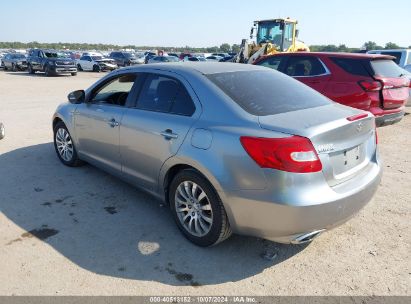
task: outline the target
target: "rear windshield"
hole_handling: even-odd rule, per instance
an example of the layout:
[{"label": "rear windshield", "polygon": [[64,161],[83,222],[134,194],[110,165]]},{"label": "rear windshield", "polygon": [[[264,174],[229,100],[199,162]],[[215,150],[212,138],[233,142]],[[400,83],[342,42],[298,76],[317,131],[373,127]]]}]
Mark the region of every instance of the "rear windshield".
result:
[{"label": "rear windshield", "polygon": [[321,106],[326,105],[332,102],[322,95],[305,85],[290,77],[278,72],[266,69],[268,71],[243,71],[212,74],[206,76],[226,94],[247,112],[253,115],[260,116],[264,116],[277,114]]},{"label": "rear windshield", "polygon": [[372,68],[374,71],[376,76],[392,78],[399,77],[403,75],[404,71],[396,64],[391,60],[372,60],[371,63]]}]

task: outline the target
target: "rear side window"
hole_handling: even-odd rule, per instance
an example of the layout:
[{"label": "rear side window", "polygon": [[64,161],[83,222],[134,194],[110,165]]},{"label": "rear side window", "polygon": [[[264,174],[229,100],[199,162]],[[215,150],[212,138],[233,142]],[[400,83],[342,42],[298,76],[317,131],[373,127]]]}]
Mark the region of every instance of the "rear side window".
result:
[{"label": "rear side window", "polygon": [[333,57],[335,58],[330,58],[335,64],[341,68],[346,72],[350,74],[355,75],[367,77],[371,77],[367,70],[364,63],[363,64],[363,60],[359,59],[347,58],[341,58]]},{"label": "rear side window", "polygon": [[326,74],[326,71],[323,65],[318,58],[312,57],[306,56],[308,57],[300,56],[291,56],[288,60],[284,69],[284,71],[287,75],[295,77],[316,76]]},{"label": "rear side window", "polygon": [[195,106],[189,94],[183,85],[178,80],[168,77],[160,75],[150,74],[147,78],[144,84],[139,98],[137,104],[137,108],[150,111],[168,113],[187,116],[191,116],[195,111]]},{"label": "rear side window", "polygon": [[242,71],[226,73],[211,74],[206,76],[227,95],[247,112],[253,115],[260,116],[272,115],[282,113],[322,106],[332,103],[329,99],[305,85],[296,80],[281,73],[266,69],[268,71]]},{"label": "rear side window", "polygon": [[394,78],[399,77],[400,77],[400,75],[404,74],[404,71],[396,64],[391,60],[372,60],[371,63],[372,68],[374,71],[375,75],[382,77]]}]

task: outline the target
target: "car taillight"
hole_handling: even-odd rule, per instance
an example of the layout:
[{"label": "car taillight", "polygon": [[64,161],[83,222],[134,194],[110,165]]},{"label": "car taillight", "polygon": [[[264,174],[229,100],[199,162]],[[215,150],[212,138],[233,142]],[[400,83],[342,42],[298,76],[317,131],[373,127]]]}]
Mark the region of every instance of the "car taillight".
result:
[{"label": "car taillight", "polygon": [[290,136],[292,137],[280,138],[268,138],[246,137],[241,137],[240,140],[243,147],[253,160],[262,168],[268,168],[297,173],[302,173],[317,172],[322,170],[322,165],[319,159],[316,151],[310,140],[308,138],[297,136]]},{"label": "car taillight", "polygon": [[375,81],[363,80],[358,82],[358,84],[366,91],[377,91],[381,90],[383,86],[381,82],[380,81]]},{"label": "car taillight", "polygon": [[375,131],[375,135],[376,141],[376,145],[378,145],[378,133],[376,128]]}]

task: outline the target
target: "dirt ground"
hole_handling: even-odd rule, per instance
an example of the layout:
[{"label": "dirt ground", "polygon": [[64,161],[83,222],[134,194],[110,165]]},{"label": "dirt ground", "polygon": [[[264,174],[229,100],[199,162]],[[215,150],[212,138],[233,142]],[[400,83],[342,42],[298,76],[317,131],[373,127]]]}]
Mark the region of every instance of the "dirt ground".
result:
[{"label": "dirt ground", "polygon": [[0,120],[6,125],[6,138],[0,142],[0,295],[252,295],[411,295],[411,115],[405,117],[401,123],[379,130],[379,145],[384,164],[384,177],[374,200],[354,218],[344,225],[321,236],[308,246],[281,245],[255,238],[235,236],[217,247],[206,249],[196,247],[184,239],[177,229],[167,209],[158,201],[126,184],[91,166],[73,169],[65,167],[58,161],[52,146],[51,116],[58,104],[65,101],[69,91],[88,87],[103,74],[83,72],[76,77],[59,77],[47,78],[41,75],[30,76],[26,73],[12,73],[0,71]]}]

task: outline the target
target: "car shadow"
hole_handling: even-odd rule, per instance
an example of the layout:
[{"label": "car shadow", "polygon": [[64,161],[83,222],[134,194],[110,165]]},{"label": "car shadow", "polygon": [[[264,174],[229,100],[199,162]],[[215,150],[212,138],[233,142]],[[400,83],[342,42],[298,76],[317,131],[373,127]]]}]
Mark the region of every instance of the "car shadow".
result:
[{"label": "car shadow", "polygon": [[187,241],[178,230],[167,207],[149,195],[89,165],[78,168],[69,168],[62,165],[56,157],[52,143],[47,143],[14,150],[0,155],[0,167],[3,172],[0,176],[1,194],[0,207],[3,214],[25,231],[10,237],[2,246],[6,251],[8,246],[26,246],[27,250],[33,250],[31,243],[37,238],[49,245],[72,262],[87,270],[95,273],[114,277],[148,281],[154,281],[177,286],[187,285],[196,286],[238,281],[255,275],[270,267],[274,267],[304,250],[307,246],[283,245],[251,237],[233,236],[228,240],[212,248],[200,248]]}]

